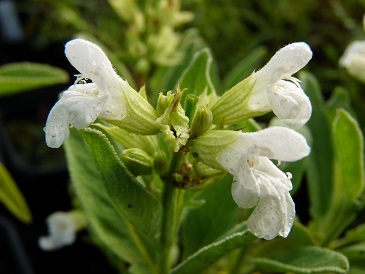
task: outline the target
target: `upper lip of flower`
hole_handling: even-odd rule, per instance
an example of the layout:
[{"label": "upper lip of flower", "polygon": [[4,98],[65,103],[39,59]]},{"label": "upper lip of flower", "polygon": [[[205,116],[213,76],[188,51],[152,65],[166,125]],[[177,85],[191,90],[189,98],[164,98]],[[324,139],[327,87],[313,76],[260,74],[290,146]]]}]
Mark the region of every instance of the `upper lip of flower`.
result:
[{"label": "upper lip of flower", "polygon": [[[105,53],[97,45],[82,39],[76,39],[67,43],[65,47],[65,52],[66,56],[72,65],[81,73],[74,85],[70,86],[52,109],[48,117],[45,128],[47,145],[56,148],[62,145],[63,141],[67,139],[69,134],[68,123],[78,128],[82,128],[86,127],[96,120],[97,116],[112,120],[123,120],[126,116],[126,107],[124,102],[123,87],[129,85],[117,75]],[[80,79],[84,78],[92,79],[93,83],[83,84],[79,84]]]},{"label": "upper lip of flower", "polygon": [[301,69],[309,62],[312,57],[312,52],[310,48],[306,43],[302,42],[297,42],[288,45],[282,48],[278,51],[275,54],[270,60],[263,68],[256,72],[256,75],[260,78],[264,78],[269,83],[273,84],[282,79],[289,79],[297,72]]}]

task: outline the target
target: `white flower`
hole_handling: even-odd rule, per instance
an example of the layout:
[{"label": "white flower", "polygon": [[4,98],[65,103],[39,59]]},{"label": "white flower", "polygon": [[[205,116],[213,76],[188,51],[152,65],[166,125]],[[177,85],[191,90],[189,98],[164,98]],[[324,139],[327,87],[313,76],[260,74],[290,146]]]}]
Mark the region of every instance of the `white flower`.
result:
[{"label": "white flower", "polygon": [[268,159],[275,159],[281,161],[296,161],[308,155],[310,150],[304,137],[292,129],[281,127],[271,127],[260,131],[247,133],[225,130],[212,130],[194,140],[192,151],[197,160],[213,168],[231,173],[234,177],[232,188],[232,195],[237,205],[243,208],[251,208],[257,206],[248,220],[248,227],[258,238],[272,239],[279,235],[285,238],[290,231],[295,214],[294,204],[289,192],[292,188],[290,173],[287,175]]},{"label": "white flower", "polygon": [[238,205],[243,208],[250,208],[256,206],[254,211],[248,220],[248,227],[258,238],[272,239],[279,235],[285,238],[290,231],[295,214],[294,203],[289,193],[292,188],[290,178],[273,164],[269,159],[275,159],[281,161],[296,161],[308,155],[310,150],[303,136],[291,129],[279,127],[272,127],[258,132],[248,133],[239,133],[238,139],[231,144],[216,156],[216,161],[226,170],[234,176],[234,181],[232,187],[232,194],[233,198]]},{"label": "white flower", "polygon": [[42,250],[49,251],[54,250],[74,243],[76,238],[76,233],[81,227],[85,225],[85,219],[82,213],[75,211],[69,212],[55,212],[48,216],[46,220],[48,227],[49,232],[49,236],[44,236],[40,237],[39,241],[39,245]]},{"label": "white flower", "polygon": [[294,127],[300,127],[308,121],[311,115],[311,104],[309,99],[301,88],[298,80],[291,76],[297,72],[307,64],[312,57],[312,52],[309,46],[303,42],[299,42],[290,44],[280,49],[262,69],[254,73],[251,80],[255,83],[251,96],[248,102],[249,111],[266,113],[271,110],[288,125]]},{"label": "white flower", "polygon": [[345,68],[348,72],[351,75],[359,80],[364,81],[365,83],[365,41],[355,41],[351,43],[350,43],[342,56],[339,61],[340,66]]},{"label": "white flower", "polygon": [[213,116],[213,123],[219,126],[231,124],[236,124],[253,117],[259,116],[272,111],[290,127],[300,127],[308,121],[311,115],[311,104],[309,99],[301,88],[297,79],[291,76],[307,64],[312,57],[312,51],[306,43],[302,42],[290,44],[280,49],[262,69],[253,73],[248,77],[223,94],[213,105],[211,109]]},{"label": "white flower", "polygon": [[46,142],[49,147],[55,148],[60,147],[69,135],[69,124],[79,129],[84,128],[92,123],[99,117],[109,120],[123,120],[126,116],[126,108],[124,96],[122,90],[129,88],[128,83],[119,77],[114,70],[109,60],[105,54],[97,45],[82,39],[76,39],[67,43],[65,49],[65,54],[69,61],[81,74],[80,79],[91,79],[94,83],[84,84],[79,84],[78,81],[62,94],[61,98],[52,109],[47,120],[45,129],[46,137]]}]

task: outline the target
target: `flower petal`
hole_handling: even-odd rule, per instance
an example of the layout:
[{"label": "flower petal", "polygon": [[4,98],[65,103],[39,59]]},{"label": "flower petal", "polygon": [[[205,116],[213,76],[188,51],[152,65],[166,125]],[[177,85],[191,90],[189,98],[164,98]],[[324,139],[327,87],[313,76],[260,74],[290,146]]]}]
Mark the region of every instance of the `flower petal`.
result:
[{"label": "flower petal", "polygon": [[[107,99],[108,95],[99,95],[96,84],[87,84],[85,85],[81,85],[71,86],[70,89],[64,92],[59,104],[64,107],[68,110],[69,118],[69,123],[73,126],[79,129],[85,128],[95,121],[99,115]],[[93,90],[96,94],[90,94]]]},{"label": "flower petal", "polygon": [[76,238],[77,229],[74,218],[71,214],[64,212],[54,212],[46,219],[47,223],[49,232],[49,236],[44,236],[39,239],[39,243],[40,247],[44,250],[52,250],[60,248],[64,246],[70,245],[75,242]]},{"label": "flower petal", "polygon": [[310,118],[312,109],[311,104],[309,98],[305,94],[303,90],[295,84],[289,81],[280,80],[274,84],[272,91],[267,92],[271,107],[275,115],[285,123],[292,127],[299,127],[305,124]]},{"label": "flower petal", "polygon": [[340,59],[338,64],[342,67],[346,68],[349,74],[358,79],[365,82],[365,41],[355,41],[350,44],[347,47],[344,53]]},{"label": "flower petal", "polygon": [[266,157],[261,156],[257,157],[256,157],[253,163],[253,172],[255,175],[259,174],[263,174],[266,176],[271,176],[271,177],[279,179],[281,183],[281,188],[286,188],[289,192],[292,188],[292,184],[290,180],[287,175],[281,170],[270,160]]},{"label": "flower petal", "polygon": [[249,218],[247,224],[250,231],[260,238],[270,240],[279,235],[285,238],[289,234],[295,214],[294,203],[289,193],[287,186],[287,182],[282,181],[281,179],[266,173],[262,173],[258,170],[254,172],[260,187],[260,201]]},{"label": "flower petal", "polygon": [[257,182],[247,162],[247,158],[243,155],[239,161],[241,164],[234,168],[231,167],[228,171],[235,176],[234,177],[231,192],[232,190],[232,196],[234,200],[239,207],[246,208],[250,208],[254,207],[257,203],[259,196],[259,187]]},{"label": "flower petal", "polygon": [[60,99],[51,110],[47,120],[46,125],[44,130],[46,134],[46,142],[49,147],[56,148],[60,147],[64,141],[69,137],[69,124],[74,126],[79,129],[81,128],[85,128],[95,121],[102,109],[107,97],[106,95],[102,96],[98,96],[97,86],[94,84],[86,84],[84,85],[75,85],[70,87],[69,90],[65,91]]},{"label": "flower petal", "polygon": [[44,131],[46,135],[46,143],[48,147],[55,148],[59,148],[63,143],[69,136],[69,124],[68,113],[66,109],[57,103],[51,110],[48,116],[46,124]]},{"label": "flower petal", "polygon": [[127,114],[126,112],[125,99],[122,91],[131,88],[127,82],[120,78],[114,70],[108,58],[100,47],[88,41],[81,39],[75,39],[68,42],[65,47],[65,53],[68,60],[82,75],[82,77],[91,79],[104,94],[109,94],[106,104],[109,108],[102,112],[103,118],[111,120],[121,120],[125,118]]},{"label": "flower petal", "polygon": [[312,52],[310,48],[306,43],[302,42],[296,42],[288,45],[282,48],[278,51],[275,54],[265,66],[261,70],[256,73],[259,80],[262,77],[267,80],[268,84],[273,84],[282,79],[290,78],[294,74],[306,65],[312,57]]},{"label": "flower petal", "polygon": [[70,63],[81,73],[83,77],[91,79],[102,89],[106,88],[108,84],[118,81],[120,77],[116,73],[113,68],[108,58],[99,46],[88,41],[81,39],[75,39],[68,42],[65,47],[65,54]]},{"label": "flower petal", "polygon": [[241,151],[246,154],[265,156],[271,159],[286,161],[296,161],[308,155],[310,150],[305,138],[302,135],[291,129],[282,127],[270,127],[268,128],[257,132],[247,133],[240,133],[240,138],[230,146],[241,147]]}]

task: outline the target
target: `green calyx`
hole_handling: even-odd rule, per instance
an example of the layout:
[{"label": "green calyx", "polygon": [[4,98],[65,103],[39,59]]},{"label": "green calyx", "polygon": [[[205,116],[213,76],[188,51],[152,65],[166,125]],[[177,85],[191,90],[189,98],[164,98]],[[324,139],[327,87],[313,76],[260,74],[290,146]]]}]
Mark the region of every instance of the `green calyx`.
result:
[{"label": "green calyx", "polygon": [[227,130],[211,130],[200,136],[193,141],[192,140],[192,145],[191,150],[192,154],[198,162],[202,162],[210,167],[215,169],[222,170],[221,166],[216,160],[219,154],[231,144],[238,139],[239,132]]},{"label": "green calyx", "polygon": [[127,115],[123,120],[108,120],[108,122],[121,128],[129,132],[137,134],[148,135],[153,135],[159,133],[159,128],[156,122],[157,115],[156,111],[144,97],[139,93],[135,91],[132,87],[129,86],[123,90],[126,105]]},{"label": "green calyx", "polygon": [[153,158],[146,153],[146,152],[141,149],[137,148],[132,148],[128,149],[124,149],[120,157],[122,161],[131,173],[136,176],[141,175],[148,175],[152,173],[153,169]]},{"label": "green calyx", "polygon": [[220,126],[232,124],[236,124],[244,120],[255,116],[255,113],[248,112],[248,105],[253,89],[255,82],[251,80],[253,74],[240,82],[222,95],[215,103],[212,107],[211,110],[213,114],[213,123],[218,126]]}]

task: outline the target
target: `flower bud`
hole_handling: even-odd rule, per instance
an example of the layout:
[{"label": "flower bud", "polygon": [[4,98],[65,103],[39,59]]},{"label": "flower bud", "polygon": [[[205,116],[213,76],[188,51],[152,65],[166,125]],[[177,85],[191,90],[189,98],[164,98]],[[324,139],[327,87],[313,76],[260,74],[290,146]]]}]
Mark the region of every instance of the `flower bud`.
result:
[{"label": "flower bud", "polygon": [[201,135],[209,129],[211,128],[213,119],[213,115],[212,113],[207,106],[199,106],[196,111],[191,123],[190,128],[190,139],[194,139],[199,136]]},{"label": "flower bud", "polygon": [[161,92],[160,92],[157,103],[157,115],[159,116],[163,115],[167,108],[168,108],[174,97],[174,94],[170,91],[165,95]]},{"label": "flower bud", "polygon": [[158,113],[168,104],[167,108],[164,112],[156,121],[160,129],[162,138],[170,149],[174,152],[177,152],[183,146],[184,146],[189,138],[189,118],[185,114],[184,110],[181,105],[180,102],[182,96],[182,92],[179,88],[175,94],[170,92],[165,96],[160,96],[158,104]]},{"label": "flower bud", "polygon": [[192,119],[196,109],[196,107],[199,101],[199,97],[193,94],[187,94],[184,101],[184,105],[185,115],[190,119]]},{"label": "flower bud", "polygon": [[153,164],[154,168],[157,172],[159,175],[163,175],[167,172],[168,168],[168,160],[165,152],[161,150],[154,155],[154,159]]},{"label": "flower bud", "polygon": [[147,154],[144,150],[137,148],[131,148],[129,149],[125,149],[122,153],[120,157],[122,161],[131,173],[136,176],[141,175],[147,175],[152,173],[153,160],[152,157]]}]

